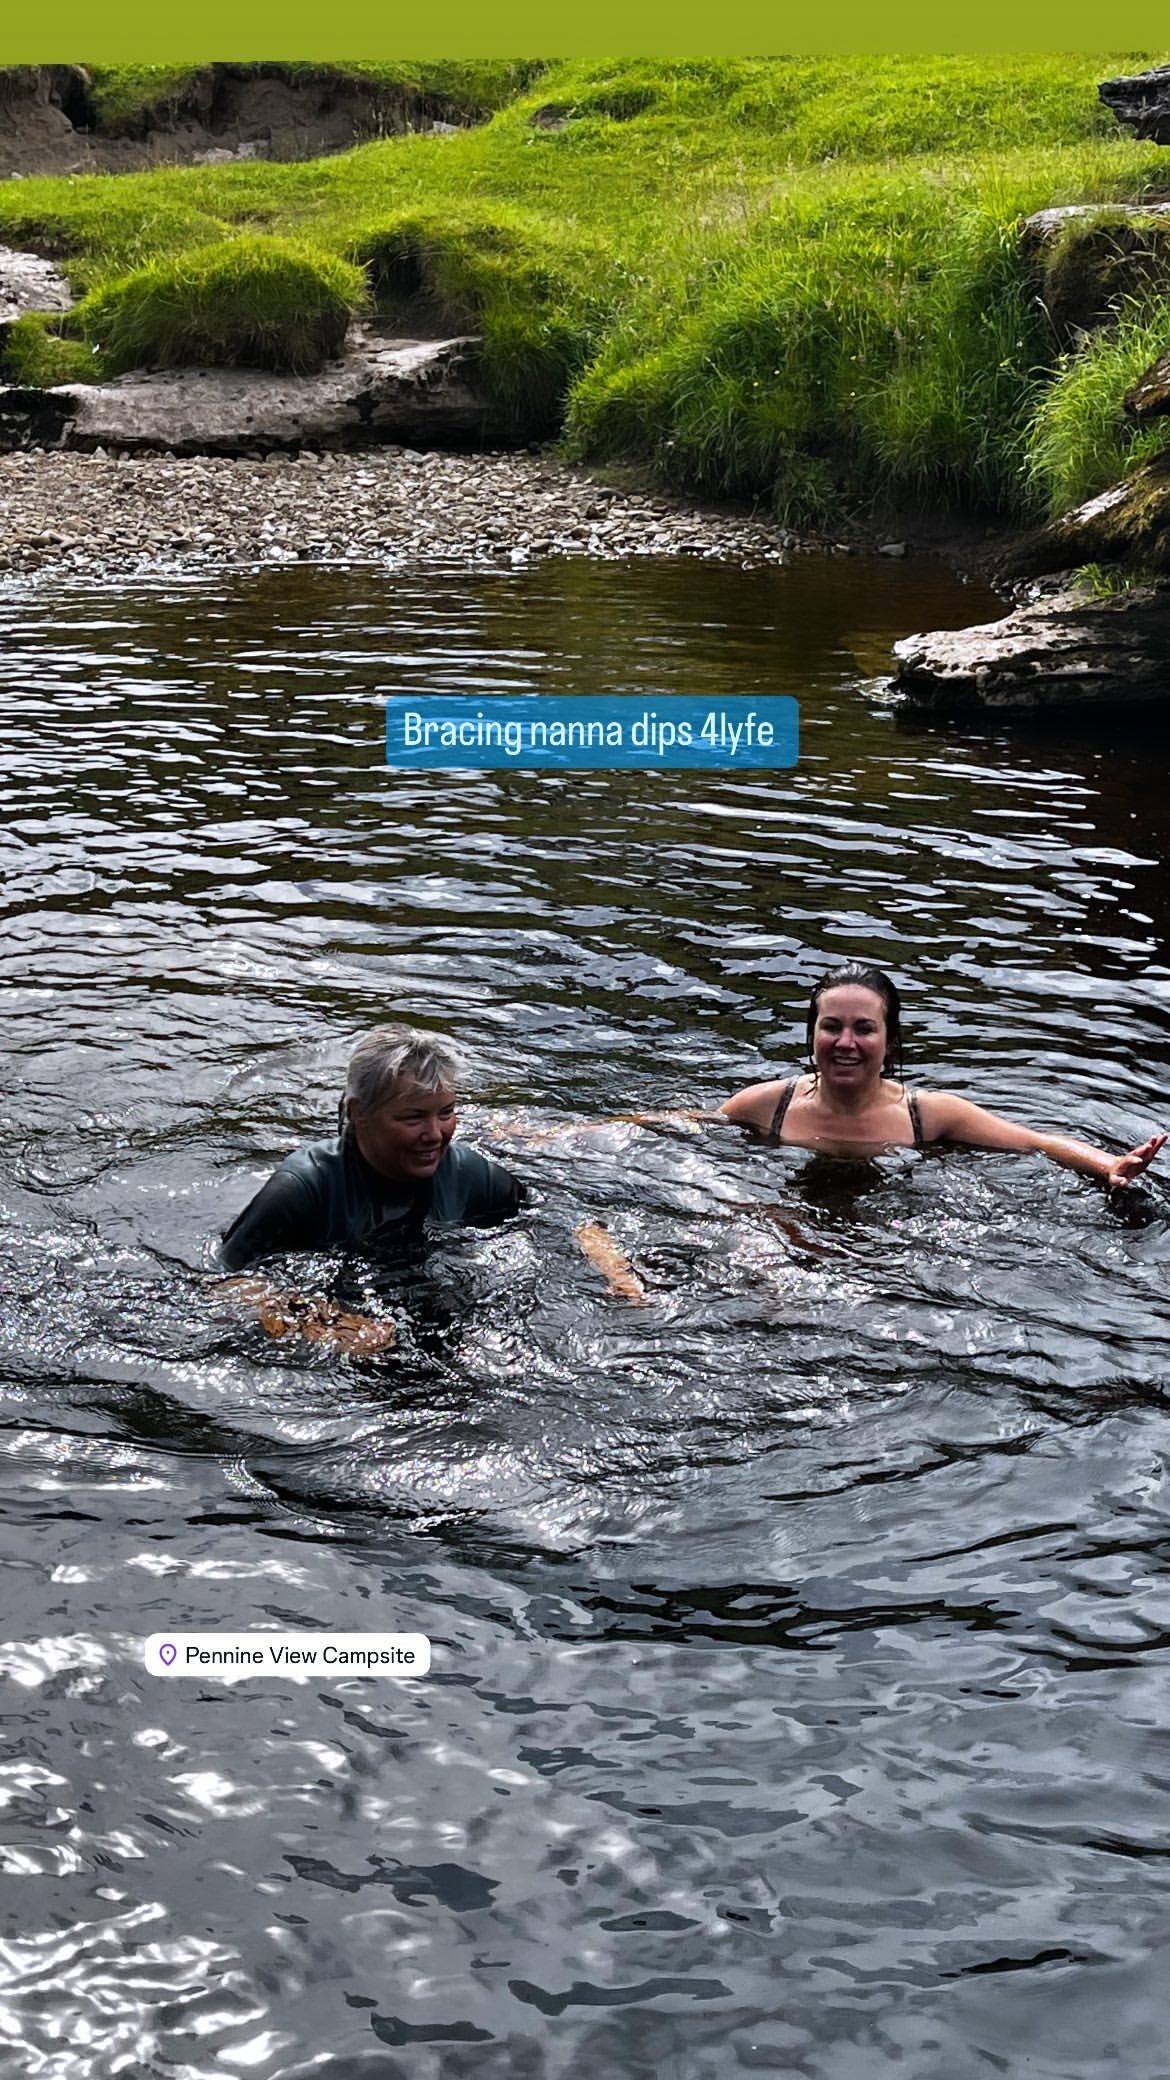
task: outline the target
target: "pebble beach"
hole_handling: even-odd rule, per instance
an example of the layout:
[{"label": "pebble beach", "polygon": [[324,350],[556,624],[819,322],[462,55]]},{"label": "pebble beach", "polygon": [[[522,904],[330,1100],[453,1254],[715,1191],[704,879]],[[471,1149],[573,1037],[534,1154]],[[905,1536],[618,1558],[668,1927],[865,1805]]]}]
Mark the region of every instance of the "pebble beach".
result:
[{"label": "pebble beach", "polygon": [[233,565],[457,559],[519,563],[550,556],[686,555],[751,564],[782,562],[795,546],[791,536],[767,519],[706,511],[686,501],[616,490],[541,455],[508,453],[439,454],[389,446],[358,453],[301,453],[223,457],[24,450],[0,457],[0,574],[95,578]]}]

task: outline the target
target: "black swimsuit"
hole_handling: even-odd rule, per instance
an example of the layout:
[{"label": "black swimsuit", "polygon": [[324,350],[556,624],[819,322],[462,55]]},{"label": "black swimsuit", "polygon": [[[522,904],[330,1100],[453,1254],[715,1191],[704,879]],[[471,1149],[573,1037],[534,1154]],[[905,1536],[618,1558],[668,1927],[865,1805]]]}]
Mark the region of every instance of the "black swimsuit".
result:
[{"label": "black swimsuit", "polygon": [[[796,1091],[799,1078],[795,1077],[783,1084],[768,1133],[768,1138],[777,1142],[781,1141],[781,1130],[785,1116]],[[925,1146],[925,1141],[917,1096],[913,1091],[905,1090],[904,1094],[913,1132],[913,1147],[920,1149]]]}]

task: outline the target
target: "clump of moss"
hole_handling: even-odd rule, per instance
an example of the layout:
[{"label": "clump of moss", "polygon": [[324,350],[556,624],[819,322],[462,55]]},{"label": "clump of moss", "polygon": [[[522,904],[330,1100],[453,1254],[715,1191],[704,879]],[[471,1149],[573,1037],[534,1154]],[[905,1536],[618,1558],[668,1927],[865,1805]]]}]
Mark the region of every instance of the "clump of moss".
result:
[{"label": "clump of moss", "polygon": [[282,239],[247,236],[156,260],[91,292],[74,314],[87,339],[99,346],[108,370],[179,365],[249,366],[290,373],[313,373],[341,351],[351,316],[364,307],[368,296],[362,270],[324,251]]},{"label": "clump of moss", "polygon": [[66,383],[99,381],[105,372],[100,356],[85,342],[65,335],[60,328],[63,321],[35,313],[19,317],[8,327],[0,362],[0,377],[5,383],[24,388],[47,388]]}]

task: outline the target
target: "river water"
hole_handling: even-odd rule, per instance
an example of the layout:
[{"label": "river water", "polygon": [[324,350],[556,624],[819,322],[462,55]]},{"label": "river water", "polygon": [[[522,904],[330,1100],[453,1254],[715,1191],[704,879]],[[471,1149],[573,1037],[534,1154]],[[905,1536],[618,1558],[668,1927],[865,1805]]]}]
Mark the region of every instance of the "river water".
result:
[{"label": "river water", "polygon": [[[0,599],[7,746],[0,1362],[6,1611],[0,1633],[0,2034],[8,2070],[48,2080],[291,2080],[716,2079],[756,2071],[841,2080],[1168,2075],[1168,1910],[1167,1180],[1123,1200],[1035,1158],[905,1151],[858,1170],[750,1145],[727,1127],[586,1125],[632,1107],[705,1104],[798,1060],[808,983],[849,952],[887,964],[904,984],[910,1081],[956,1088],[1019,1117],[1126,1147],[1166,1120],[1170,1038],[1165,752],[1142,734],[958,732],[900,721],[878,683],[894,636],[983,617],[992,603],[929,565],[840,560],[751,572],[698,562],[262,573],[98,591],[11,587]],[[399,1348],[376,1360],[271,1339],[206,1277],[211,1240],[289,1147],[328,1129],[353,1037],[395,1015],[455,1033],[473,1061],[462,1129],[535,1186],[534,1209],[509,1230],[448,1236],[398,1306]],[[385,693],[798,694],[802,759],[790,773],[387,773],[381,758]],[[155,1679],[141,1662],[151,1632],[211,1627],[424,1631],[435,1655],[424,1682]],[[612,1297],[570,1240],[578,1219],[606,1219],[650,1291],[641,1310]]]}]

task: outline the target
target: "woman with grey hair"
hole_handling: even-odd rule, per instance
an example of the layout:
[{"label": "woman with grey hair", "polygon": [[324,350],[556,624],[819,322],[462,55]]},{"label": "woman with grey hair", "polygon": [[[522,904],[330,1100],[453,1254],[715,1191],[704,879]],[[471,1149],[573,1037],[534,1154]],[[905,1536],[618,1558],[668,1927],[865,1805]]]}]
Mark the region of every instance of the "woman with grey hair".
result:
[{"label": "woman with grey hair", "polygon": [[243,1270],[267,1256],[299,1251],[341,1249],[400,1259],[415,1252],[427,1224],[491,1226],[513,1215],[524,1201],[524,1188],[508,1170],[456,1139],[456,1087],[463,1063],[440,1035],[403,1026],[380,1026],[362,1036],[351,1056],[336,1138],[311,1143],[289,1155],[225,1233],[219,1254],[229,1271]]}]

